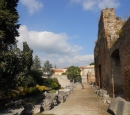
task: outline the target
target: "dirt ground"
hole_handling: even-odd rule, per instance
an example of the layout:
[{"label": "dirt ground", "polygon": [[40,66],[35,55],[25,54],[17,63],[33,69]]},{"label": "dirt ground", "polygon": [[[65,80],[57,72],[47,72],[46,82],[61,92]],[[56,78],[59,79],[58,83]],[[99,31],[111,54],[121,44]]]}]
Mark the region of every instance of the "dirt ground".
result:
[{"label": "dirt ground", "polygon": [[107,112],[108,106],[108,104],[104,104],[99,96],[96,95],[98,94],[95,94],[93,89],[91,88],[90,88],[89,84],[84,84],[84,88],[83,90],[80,84],[76,87],[76,88],[70,96],[69,94],[69,96],[64,103],[59,104],[59,105],[54,107],[52,110],[48,111],[44,111],[43,113],[48,114],[52,114],[50,113],[57,115],[111,115],[111,114]]}]

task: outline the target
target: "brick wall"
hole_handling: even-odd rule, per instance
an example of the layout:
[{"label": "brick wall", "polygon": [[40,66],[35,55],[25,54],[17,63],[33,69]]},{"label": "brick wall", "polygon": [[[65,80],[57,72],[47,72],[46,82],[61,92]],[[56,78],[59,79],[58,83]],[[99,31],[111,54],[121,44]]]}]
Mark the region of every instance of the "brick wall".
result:
[{"label": "brick wall", "polygon": [[112,8],[108,9],[106,9],[102,10],[100,20],[99,22],[98,37],[95,47],[94,51],[95,65],[95,72],[96,82],[99,87],[100,85],[100,88],[106,89],[110,95],[111,96],[123,96],[126,100],[130,100],[130,75],[130,19],[129,19],[124,23],[125,22],[121,20],[121,18],[115,16],[114,9]]}]

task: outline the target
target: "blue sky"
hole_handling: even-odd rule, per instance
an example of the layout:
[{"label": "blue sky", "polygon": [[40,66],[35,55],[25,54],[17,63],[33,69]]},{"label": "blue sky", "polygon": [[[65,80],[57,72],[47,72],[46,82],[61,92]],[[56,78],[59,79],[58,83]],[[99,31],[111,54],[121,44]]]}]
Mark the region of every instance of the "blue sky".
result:
[{"label": "blue sky", "polygon": [[19,46],[22,50],[22,41],[26,41],[34,52],[34,55],[38,55],[41,61],[42,65],[43,65],[45,61],[49,60],[52,65],[54,66],[56,65],[58,69],[59,68],[68,67],[72,65],[77,66],[86,66],[93,62],[94,57],[93,53],[96,39],[97,39],[98,26],[98,22],[100,17],[101,10],[105,8],[115,8],[115,12],[117,16],[121,17],[122,19],[126,19],[130,14],[130,1],[128,0],[72,0],[19,0],[18,6],[17,9],[20,17],[18,22],[22,25],[19,29],[20,36],[17,38],[19,42],[18,43],[18,48]]}]

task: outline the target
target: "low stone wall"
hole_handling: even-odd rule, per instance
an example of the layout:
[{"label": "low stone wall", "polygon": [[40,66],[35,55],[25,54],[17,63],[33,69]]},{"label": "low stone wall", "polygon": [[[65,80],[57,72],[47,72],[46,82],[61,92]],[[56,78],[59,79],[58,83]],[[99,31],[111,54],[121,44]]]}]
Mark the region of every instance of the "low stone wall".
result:
[{"label": "low stone wall", "polygon": [[[52,78],[57,78],[61,86],[61,87],[65,87],[70,85],[71,83],[69,79],[68,81],[67,75],[52,75]],[[82,83],[87,83],[87,76],[86,75],[82,75],[81,77],[82,79]]]},{"label": "low stone wall", "polygon": [[57,78],[58,82],[60,83],[61,87],[65,87],[70,85],[71,84],[69,79],[68,81],[67,75],[52,75],[52,78]]}]

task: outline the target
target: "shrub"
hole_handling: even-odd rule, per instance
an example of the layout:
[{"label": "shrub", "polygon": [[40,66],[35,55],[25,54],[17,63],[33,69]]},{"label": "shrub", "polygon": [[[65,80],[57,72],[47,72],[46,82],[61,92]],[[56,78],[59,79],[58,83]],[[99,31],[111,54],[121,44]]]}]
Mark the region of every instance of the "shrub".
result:
[{"label": "shrub", "polygon": [[60,85],[57,79],[55,78],[48,78],[47,80],[49,87],[53,88],[51,89],[56,89],[60,88]]},{"label": "shrub", "polygon": [[31,94],[39,91],[38,90],[36,87],[28,87],[30,88],[24,87],[23,90],[20,91],[19,95],[26,96],[24,95]]},{"label": "shrub", "polygon": [[47,90],[47,87],[46,86],[42,86],[36,85],[36,87],[39,91],[43,91]]},{"label": "shrub", "polygon": [[58,83],[54,82],[51,84],[51,88],[53,89],[57,89],[59,87]]},{"label": "shrub", "polygon": [[39,91],[43,91],[47,90],[47,87],[46,86],[42,86],[36,85],[36,87],[17,87],[17,89],[13,90],[12,89],[8,90],[7,95],[8,98],[10,98],[18,96],[18,95],[23,96],[30,94],[31,94],[35,93]]}]

